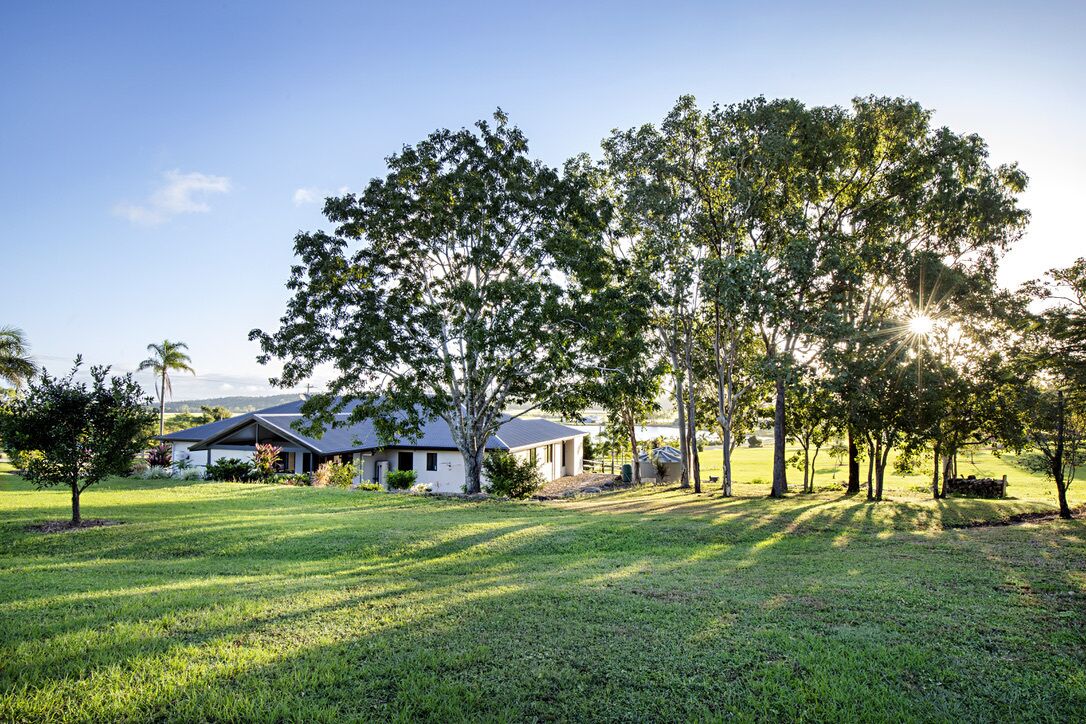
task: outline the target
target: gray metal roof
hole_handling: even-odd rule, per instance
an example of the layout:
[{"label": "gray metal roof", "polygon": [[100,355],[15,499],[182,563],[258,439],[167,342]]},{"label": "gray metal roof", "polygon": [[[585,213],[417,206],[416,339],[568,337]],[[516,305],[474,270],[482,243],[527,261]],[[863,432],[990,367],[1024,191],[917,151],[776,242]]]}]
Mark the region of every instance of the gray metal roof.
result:
[{"label": "gray metal roof", "polygon": [[159,437],[159,439],[172,442],[194,442],[199,441],[232,427],[243,417],[250,417],[252,413],[246,413],[242,415],[208,423],[191,428],[170,433]]},{"label": "gray metal roof", "polygon": [[638,456],[639,461],[646,462],[650,461],[654,459],[662,463],[679,463],[682,459],[681,451],[671,446],[664,446],[657,448],[650,452],[641,452]]},{"label": "gray metal roof", "polygon": [[[397,447],[456,450],[456,446],[447,424],[442,419],[433,419],[424,424],[419,438],[415,440],[404,438],[382,447],[370,420],[342,427],[327,427],[320,439],[295,431],[293,424],[306,418],[299,413],[303,401],[300,400],[162,436],[165,441],[197,441],[197,450],[214,443],[214,438],[222,436],[256,421],[267,427],[278,430],[286,437],[291,438],[320,454],[329,454]],[[488,442],[487,449],[513,450],[584,435],[583,431],[541,418],[507,418]],[[347,415],[343,413],[336,418],[345,419]]]}]

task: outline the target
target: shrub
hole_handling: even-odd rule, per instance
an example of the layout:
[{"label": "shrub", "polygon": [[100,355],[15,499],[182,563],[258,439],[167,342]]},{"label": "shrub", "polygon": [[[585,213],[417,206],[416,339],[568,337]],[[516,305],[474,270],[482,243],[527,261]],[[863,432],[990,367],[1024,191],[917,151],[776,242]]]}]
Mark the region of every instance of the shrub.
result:
[{"label": "shrub", "polygon": [[148,450],[147,457],[147,462],[152,467],[170,467],[172,460],[172,447],[167,444],[160,444]]},{"label": "shrub", "polygon": [[355,474],[355,469],[353,465],[339,462],[333,460],[322,464],[313,475],[313,485],[319,487],[330,487],[349,488],[353,481]]},{"label": "shrub", "polygon": [[133,461],[129,471],[130,476],[137,477],[151,467],[144,457],[139,457]]},{"label": "shrub", "polygon": [[140,473],[136,476],[143,480],[164,479],[168,479],[174,476],[172,469],[162,466],[152,465]]},{"label": "shrub", "polygon": [[393,470],[388,472],[386,479],[386,484],[389,489],[402,490],[408,489],[417,482],[417,472],[413,470]]},{"label": "shrub", "polygon": [[274,476],[269,482],[280,484],[299,486],[308,486],[312,485],[312,479],[310,474],[306,473],[281,473]]},{"label": "shrub", "polygon": [[199,480],[204,480],[204,473],[200,469],[192,467],[177,468],[173,475],[176,479],[188,481]]},{"label": "shrub", "polygon": [[486,492],[495,495],[522,498],[528,497],[544,483],[543,478],[535,465],[529,460],[519,460],[508,452],[496,451],[486,455],[483,464],[483,471],[487,479]]},{"label": "shrub", "polygon": [[377,491],[381,490],[381,486],[379,484],[370,482],[362,482],[358,487],[359,490],[368,491]]},{"label": "shrub", "polygon": [[762,443],[760,439],[757,435],[751,434],[747,439],[747,443],[749,448],[758,448],[762,447]]},{"label": "shrub", "polygon": [[252,471],[252,463],[236,458],[225,458],[206,466],[206,479],[211,480],[241,482],[249,479]]},{"label": "shrub", "polygon": [[420,483],[416,483],[410,487],[411,492],[418,493],[427,493],[432,492],[432,486],[427,484]]},{"label": "shrub", "polygon": [[282,448],[276,446],[270,443],[256,445],[252,457],[252,476],[262,481],[266,480],[276,473]]}]

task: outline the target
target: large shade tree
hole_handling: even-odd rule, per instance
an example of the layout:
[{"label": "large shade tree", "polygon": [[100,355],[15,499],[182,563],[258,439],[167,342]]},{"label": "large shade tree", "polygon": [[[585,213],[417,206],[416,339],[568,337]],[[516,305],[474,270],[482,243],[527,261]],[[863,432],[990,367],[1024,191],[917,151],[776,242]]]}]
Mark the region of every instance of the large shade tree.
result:
[{"label": "large shade tree", "polygon": [[25,478],[40,487],[64,486],[70,488],[72,509],[71,525],[81,525],[80,495],[90,486],[110,476],[126,474],[136,456],[146,448],[154,413],[150,406],[152,401],[130,375],[108,377],[109,367],[91,367],[89,384],[75,379],[82,361],[77,357],[75,366],[66,377],[54,377],[45,372],[37,379],[30,382],[24,395],[8,402],[0,410],[0,434],[9,453],[18,453],[26,462]]},{"label": "large shade tree", "polygon": [[[842,396],[850,442],[855,442],[865,422],[863,409],[852,401],[862,399],[863,379],[855,371],[864,369],[869,346],[881,344],[881,334],[908,324],[911,317],[939,314],[939,303],[952,284],[990,290],[1000,257],[1020,235],[1029,214],[1018,206],[1018,195],[1025,188],[1027,177],[1014,165],[991,166],[983,138],[931,126],[931,112],[906,98],[856,98],[840,126],[841,160],[831,176],[830,192],[816,210],[813,230],[830,239],[833,262],[829,270],[827,314],[823,316],[822,348],[831,360]],[[859,491],[859,469],[855,458],[856,446],[851,443],[849,492]]]},{"label": "large shade tree", "polygon": [[0,326],[0,380],[4,380],[15,387],[22,387],[38,370],[29,352],[29,346],[25,334],[22,330],[12,326]]},{"label": "large shade tree", "polygon": [[1044,277],[1027,285],[1026,289],[1047,306],[1026,324],[1022,361],[1033,373],[1030,384],[1020,388],[1019,405],[1023,413],[1025,443],[1035,451],[1037,467],[1055,481],[1060,514],[1064,518],[1073,517],[1067,493],[1079,469],[1086,465],[1086,258],[1080,258],[1068,267],[1048,271]]},{"label": "large shade tree", "polygon": [[183,342],[176,342],[165,340],[161,343],[153,343],[148,345],[147,350],[151,355],[139,364],[138,371],[151,370],[155,377],[156,392],[159,400],[159,435],[164,434],[164,408],[166,397],[172,394],[172,384],[170,372],[177,371],[184,371],[195,375],[190,358],[186,351],[189,347]]},{"label": "large shade tree", "polygon": [[702,236],[698,232],[703,206],[698,192],[709,148],[703,114],[698,110],[692,97],[684,96],[658,126],[650,124],[614,133],[603,141],[604,166],[612,184],[622,233],[632,241],[631,255],[641,273],[640,283],[648,293],[648,313],[669,365],[679,426],[679,441],[682,459],[679,476],[681,487],[688,487],[692,481],[696,492],[701,492],[700,465],[696,444],[696,369],[701,349],[697,342],[705,323],[701,312],[704,295],[702,271],[707,252]]},{"label": "large shade tree", "polygon": [[607,209],[591,201],[578,174],[563,175],[529,157],[526,137],[499,110],[492,123],[480,120],[473,129],[440,130],[387,159],[389,175],[372,180],[360,194],[328,199],[324,212],[336,230],[301,233],[294,242],[298,260],[287,286],[294,292],[277,332],[252,331],[264,351],[261,359],[282,358],[284,371],[272,382],[289,387],[307,379],[317,365],[330,364],[336,371],[326,393],[313,396],[303,407],[313,434],[325,426],[372,419],[382,440],[417,435],[426,419],[444,419],[465,462],[465,489],[477,493],[485,448],[510,408],[564,410],[582,398],[567,387],[583,371],[584,323],[570,288],[587,289],[599,268],[600,235]]}]

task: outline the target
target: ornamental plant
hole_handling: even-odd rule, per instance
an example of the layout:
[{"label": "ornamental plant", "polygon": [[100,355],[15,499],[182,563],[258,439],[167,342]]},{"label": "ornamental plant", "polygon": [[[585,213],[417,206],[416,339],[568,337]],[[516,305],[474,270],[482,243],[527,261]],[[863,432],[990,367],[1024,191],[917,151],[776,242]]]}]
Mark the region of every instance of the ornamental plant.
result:
[{"label": "ornamental plant", "polygon": [[256,445],[252,458],[252,475],[256,478],[263,481],[269,478],[276,473],[282,448],[269,443]]}]

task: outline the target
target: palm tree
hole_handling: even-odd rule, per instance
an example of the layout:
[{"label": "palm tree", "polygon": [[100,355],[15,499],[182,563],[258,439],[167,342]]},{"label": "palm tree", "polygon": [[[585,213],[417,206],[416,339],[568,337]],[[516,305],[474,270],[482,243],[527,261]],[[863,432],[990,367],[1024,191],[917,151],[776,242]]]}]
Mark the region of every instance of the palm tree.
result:
[{"label": "palm tree", "polygon": [[155,385],[160,402],[160,436],[164,431],[164,410],[165,398],[168,394],[172,395],[172,386],[169,374],[171,370],[186,371],[195,375],[194,369],[190,365],[191,359],[183,350],[189,349],[185,343],[165,340],[160,344],[150,343],[146,349],[151,353],[150,357],[139,364],[138,370],[152,370],[157,377]]},{"label": "palm tree", "polygon": [[24,332],[20,329],[10,326],[0,326],[0,378],[7,381],[17,388],[22,386],[25,382],[37,372],[37,366],[32,360],[29,354],[29,347]]}]

